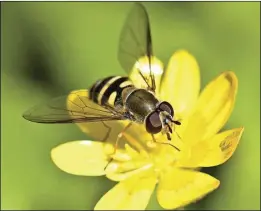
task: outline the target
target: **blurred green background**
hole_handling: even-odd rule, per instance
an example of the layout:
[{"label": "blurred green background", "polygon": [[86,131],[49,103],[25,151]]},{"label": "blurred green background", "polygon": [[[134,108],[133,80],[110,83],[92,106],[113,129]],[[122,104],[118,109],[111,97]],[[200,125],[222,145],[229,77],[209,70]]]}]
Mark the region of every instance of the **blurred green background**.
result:
[{"label": "blurred green background", "polygon": [[[1,124],[2,128],[1,139],[1,209],[92,209],[100,197],[115,184],[103,177],[80,177],[67,174],[59,170],[52,162],[49,155],[51,149],[60,143],[87,138],[75,125],[51,125],[33,124],[22,119],[21,114],[34,104],[75,89],[86,88],[97,79],[104,76],[124,73],[117,60],[118,37],[125,18],[133,3],[104,3],[71,2],[65,3],[53,2],[21,3],[1,2],[1,101],[2,109]],[[232,158],[225,165],[205,170],[222,181],[220,188],[198,203],[188,207],[188,209],[260,209],[260,78],[260,9],[259,2],[246,3],[216,2],[211,3],[201,2],[167,2],[144,3],[150,16],[155,55],[166,63],[174,51],[181,48],[189,50],[197,59],[201,68],[203,86],[221,72],[229,69],[235,71],[239,79],[239,90],[235,109],[225,128],[246,127],[238,149]],[[154,194],[147,209],[160,209]]]}]

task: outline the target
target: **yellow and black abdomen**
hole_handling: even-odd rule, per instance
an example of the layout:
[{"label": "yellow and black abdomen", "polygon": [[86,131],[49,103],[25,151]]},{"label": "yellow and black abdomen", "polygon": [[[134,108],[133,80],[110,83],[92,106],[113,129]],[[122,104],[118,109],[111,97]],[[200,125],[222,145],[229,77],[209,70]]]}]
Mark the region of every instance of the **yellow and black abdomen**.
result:
[{"label": "yellow and black abdomen", "polygon": [[111,76],[103,79],[99,80],[95,83],[94,83],[90,89],[90,94],[89,98],[96,103],[100,105],[108,104],[112,105],[119,104],[123,105],[121,95],[124,88],[133,86],[132,82],[130,81],[128,77],[116,76]]}]

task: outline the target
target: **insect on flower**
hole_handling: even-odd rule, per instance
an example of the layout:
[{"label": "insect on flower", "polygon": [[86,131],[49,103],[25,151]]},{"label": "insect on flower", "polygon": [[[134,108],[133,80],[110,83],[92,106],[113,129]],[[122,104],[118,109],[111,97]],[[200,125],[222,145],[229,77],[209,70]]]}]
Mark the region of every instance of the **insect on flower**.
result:
[{"label": "insect on flower", "polygon": [[[128,74],[134,65],[139,69],[139,73],[147,87],[138,89],[128,77],[118,76],[110,76],[97,81],[93,84],[89,90],[89,97],[85,96],[87,91],[75,91],[72,95],[77,96],[78,100],[74,102],[79,109],[76,110],[68,109],[66,101],[74,96],[68,95],[56,98],[47,103],[34,107],[26,112],[23,117],[30,121],[40,123],[73,123],[94,122],[101,121],[108,129],[108,133],[112,130],[106,122],[120,120],[130,121],[120,133],[115,143],[115,148],[114,153],[116,152],[118,144],[121,138],[127,130],[134,123],[143,124],[148,132],[152,137],[152,141],[157,142],[154,134],[162,133],[166,135],[167,140],[160,143],[169,145],[179,151],[179,149],[170,142],[174,124],[181,125],[180,121],[174,119],[174,110],[170,102],[158,100],[156,96],[156,85],[155,74],[161,74],[163,70],[159,65],[154,65],[152,62],[154,58],[153,55],[152,44],[149,20],[147,12],[142,4],[136,3],[128,17],[121,33],[119,45],[118,58],[121,65]],[[140,57],[148,61],[144,63],[140,63]],[[109,134],[106,135],[104,139],[107,139]]]},{"label": "insect on flower", "polygon": [[[219,132],[228,119],[233,109],[237,91],[238,83],[236,75],[231,71],[224,72],[208,84],[199,95],[200,89],[200,74],[199,67],[194,57],[185,50],[180,50],[174,53],[170,59],[163,77],[161,78],[163,71],[162,64],[152,53],[152,48],[148,15],[142,4],[135,4],[122,30],[119,47],[119,60],[122,66],[129,74],[129,78],[119,76],[107,77],[96,82],[89,90],[85,89],[73,91],[67,96],[57,98],[45,105],[36,106],[24,114],[25,118],[33,122],[46,123],[75,123],[85,132],[89,135],[94,128],[93,138],[97,141],[87,140],[80,140],[68,142],[51,149],[51,158],[56,166],[67,173],[84,176],[99,176],[104,175],[111,180],[120,182],[111,189],[105,193],[95,206],[94,210],[145,210],[153,192],[156,188],[158,202],[164,209],[175,209],[183,207],[200,199],[219,187],[220,181],[213,177],[197,170],[203,167],[217,166],[227,161],[235,151],[244,129],[243,127]],[[113,134],[116,128],[111,125],[118,123],[120,133],[116,132],[116,140],[113,144],[107,142],[115,140]],[[95,129],[95,124],[103,125],[107,132],[103,133],[99,128]],[[124,148],[118,146],[118,141],[123,140],[123,135],[126,142]],[[158,143],[149,146],[150,141]],[[182,125],[177,119],[182,119]],[[180,127],[174,128],[175,124]]]}]

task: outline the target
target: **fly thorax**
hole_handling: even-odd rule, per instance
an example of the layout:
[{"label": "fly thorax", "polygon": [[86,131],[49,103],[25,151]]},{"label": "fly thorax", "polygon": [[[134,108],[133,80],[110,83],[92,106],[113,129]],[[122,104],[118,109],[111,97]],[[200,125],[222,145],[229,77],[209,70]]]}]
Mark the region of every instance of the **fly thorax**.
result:
[{"label": "fly thorax", "polygon": [[152,93],[144,89],[134,89],[136,90],[132,90],[128,91],[131,93],[127,96],[126,101],[126,107],[128,111],[132,113],[135,118],[139,123],[143,123],[146,116],[156,109],[156,106],[159,101],[156,98]]}]

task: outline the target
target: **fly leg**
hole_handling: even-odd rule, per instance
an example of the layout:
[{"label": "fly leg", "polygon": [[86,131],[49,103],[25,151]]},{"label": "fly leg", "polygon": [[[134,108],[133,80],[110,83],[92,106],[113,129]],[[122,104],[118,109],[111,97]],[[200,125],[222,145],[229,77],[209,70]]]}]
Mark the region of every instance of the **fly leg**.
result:
[{"label": "fly leg", "polygon": [[[180,120],[174,120],[174,121],[172,121],[175,125],[181,125],[181,123]],[[179,138],[179,140],[182,140],[180,136],[177,132],[174,127],[174,131],[177,136]],[[175,127],[175,126],[174,126]]]},{"label": "fly leg", "polygon": [[166,144],[169,145],[178,151],[179,151],[181,150],[172,144],[168,142],[160,142],[156,140],[153,134],[151,134],[152,138],[154,143],[162,144]]},{"label": "fly leg", "polygon": [[111,127],[109,127],[106,123],[102,121],[102,123],[104,126],[104,128],[105,126],[108,130],[105,136],[102,141],[106,141],[109,137],[111,131]]},{"label": "fly leg", "polygon": [[106,170],[106,169],[111,162],[112,162],[113,158],[114,155],[116,154],[118,147],[119,142],[126,131],[132,124],[132,122],[129,122],[131,123],[127,123],[129,124],[125,127],[123,129],[118,135],[114,146],[114,150],[112,154],[110,155],[111,157],[109,161],[105,167],[104,170]]},{"label": "fly leg", "polygon": [[118,134],[117,139],[114,146],[114,153],[113,151],[112,156],[115,155],[116,152],[118,147],[119,142],[126,131],[132,124],[132,122],[129,122],[131,123],[127,123],[129,124]]}]

